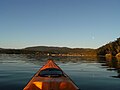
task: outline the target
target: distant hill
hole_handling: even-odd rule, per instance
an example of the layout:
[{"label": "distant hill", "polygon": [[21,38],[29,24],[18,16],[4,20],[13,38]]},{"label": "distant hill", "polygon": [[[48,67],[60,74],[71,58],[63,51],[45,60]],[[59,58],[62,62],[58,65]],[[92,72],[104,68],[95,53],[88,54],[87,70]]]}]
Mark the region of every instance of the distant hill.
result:
[{"label": "distant hill", "polygon": [[36,46],[34,47],[28,47],[24,49],[26,50],[39,51],[44,51],[58,53],[67,53],[70,49],[71,48],[63,47],[56,47],[42,46]]},{"label": "distant hill", "polygon": [[89,56],[96,55],[96,49],[82,48],[75,48],[61,47],[56,47],[42,46],[32,46],[34,47],[29,47],[22,49],[0,49],[0,53],[3,54],[37,54],[35,53],[39,54],[38,53],[41,55],[47,55],[48,53],[53,54],[62,54],[77,55],[87,55],[87,56],[91,55]]},{"label": "distant hill", "polygon": [[97,49],[97,54],[99,55],[112,54],[114,56],[120,52],[120,38],[116,38],[118,39],[112,42],[110,42],[105,45],[104,45],[101,47]]},{"label": "distant hill", "polygon": [[39,53],[41,55],[47,55],[48,53],[53,54],[63,54],[78,55],[82,55],[89,56],[96,55],[100,56],[98,55],[103,55],[103,56],[107,54],[112,54],[114,56],[119,53],[120,53],[120,38],[116,38],[118,39],[112,42],[107,43],[107,44],[102,46],[97,49],[83,48],[76,48],[60,47],[55,47],[43,46],[39,46],[27,47],[23,49],[6,49],[0,48],[0,54],[34,54]]},{"label": "distant hill", "polygon": [[29,50],[38,51],[45,51],[53,53],[57,53],[70,54],[76,54],[74,53],[79,54],[96,54],[96,49],[82,48],[75,48],[61,47],[55,47],[41,46],[38,46],[34,47],[29,47],[25,48],[25,50]]}]

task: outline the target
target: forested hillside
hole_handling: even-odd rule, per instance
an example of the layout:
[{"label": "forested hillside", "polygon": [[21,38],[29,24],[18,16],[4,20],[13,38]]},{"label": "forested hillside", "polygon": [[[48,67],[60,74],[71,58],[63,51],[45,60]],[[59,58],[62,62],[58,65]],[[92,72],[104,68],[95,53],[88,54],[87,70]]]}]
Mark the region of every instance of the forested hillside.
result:
[{"label": "forested hillside", "polygon": [[75,48],[61,47],[56,47],[42,46],[36,46],[34,47],[29,47],[22,49],[0,49],[0,53],[3,54],[34,54],[45,55],[49,54],[62,55],[66,56],[67,54],[67,56],[71,55],[76,56],[92,56],[96,55],[96,49],[82,48]]},{"label": "forested hillside", "polygon": [[120,38],[116,38],[118,39],[105,45],[97,49],[97,54],[99,55],[112,54],[114,56],[120,52]]},{"label": "forested hillside", "polygon": [[88,55],[96,55],[96,49],[80,48],[75,48],[61,47],[55,47],[41,46],[38,46],[34,47],[29,47],[25,48],[25,50],[29,50],[38,51],[46,51],[50,53],[61,54],[75,54]]},{"label": "forested hillside", "polygon": [[107,44],[102,46],[97,49],[81,48],[75,48],[61,47],[57,47],[41,46],[29,47],[22,49],[6,49],[0,48],[0,53],[3,54],[33,54],[40,53],[42,55],[47,55],[48,53],[51,54],[64,54],[68,55],[66,54],[73,55],[79,55],[77,56],[81,55],[79,56],[85,55],[83,56],[87,55],[86,56],[92,55],[90,56],[95,55],[99,55],[97,56],[101,55],[105,56],[106,54],[110,54],[114,56],[116,56],[116,54],[120,53],[120,38],[117,38],[115,41],[107,43]]}]

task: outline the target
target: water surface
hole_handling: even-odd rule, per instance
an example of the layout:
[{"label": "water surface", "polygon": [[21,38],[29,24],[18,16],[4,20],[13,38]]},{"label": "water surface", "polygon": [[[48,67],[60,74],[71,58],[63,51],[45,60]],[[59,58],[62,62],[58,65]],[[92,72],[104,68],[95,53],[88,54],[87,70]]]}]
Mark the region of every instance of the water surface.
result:
[{"label": "water surface", "polygon": [[[120,90],[120,78],[118,77],[120,73],[119,68],[120,63],[116,60],[106,61],[102,59],[94,59],[89,60],[77,57],[65,58],[60,58],[56,57],[58,58],[54,58],[57,64],[62,68],[65,73],[67,73],[78,86],[81,90]],[[29,58],[25,55],[7,55],[3,54],[5,55],[0,55],[0,90],[23,90],[23,89],[27,83],[38,70],[45,62],[48,59],[44,57],[39,59],[32,58]]]}]

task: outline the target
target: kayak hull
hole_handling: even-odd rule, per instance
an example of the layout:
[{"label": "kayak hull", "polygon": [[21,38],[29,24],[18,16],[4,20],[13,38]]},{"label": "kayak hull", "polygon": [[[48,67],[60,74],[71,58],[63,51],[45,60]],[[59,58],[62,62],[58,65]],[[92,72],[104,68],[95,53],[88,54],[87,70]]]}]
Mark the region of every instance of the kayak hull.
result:
[{"label": "kayak hull", "polygon": [[[61,68],[55,63],[54,62],[53,60],[48,60],[46,64],[41,68],[40,69],[33,77],[30,81],[25,87],[23,90],[80,90],[75,84],[68,76],[68,75],[63,72]],[[58,76],[56,77],[57,76],[53,77],[49,76],[45,77],[39,76],[39,73],[43,70],[47,69],[48,68],[55,68],[61,70],[63,73],[63,75],[62,76]]]}]

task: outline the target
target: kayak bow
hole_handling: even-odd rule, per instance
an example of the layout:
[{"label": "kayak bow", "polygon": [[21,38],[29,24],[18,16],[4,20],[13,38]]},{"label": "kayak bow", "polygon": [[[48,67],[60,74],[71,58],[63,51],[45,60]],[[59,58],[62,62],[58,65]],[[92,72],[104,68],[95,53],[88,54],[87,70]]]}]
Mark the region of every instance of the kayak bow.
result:
[{"label": "kayak bow", "polygon": [[23,90],[80,90],[75,84],[68,76],[68,75],[64,73],[60,67],[52,60],[50,60],[52,59],[48,60],[44,66],[39,69],[39,70],[28,83]]}]

